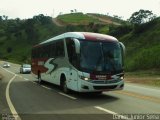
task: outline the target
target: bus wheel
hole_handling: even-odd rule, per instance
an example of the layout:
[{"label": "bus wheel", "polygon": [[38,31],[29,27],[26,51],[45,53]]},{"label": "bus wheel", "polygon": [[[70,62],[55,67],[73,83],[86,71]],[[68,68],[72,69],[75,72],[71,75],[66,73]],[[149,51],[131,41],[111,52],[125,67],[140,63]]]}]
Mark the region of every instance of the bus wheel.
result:
[{"label": "bus wheel", "polygon": [[38,74],[38,84],[42,84],[41,75],[39,71]]},{"label": "bus wheel", "polygon": [[63,81],[62,79],[62,84],[61,84],[63,92],[65,93],[69,93],[69,88],[68,90],[66,79],[64,79]]}]

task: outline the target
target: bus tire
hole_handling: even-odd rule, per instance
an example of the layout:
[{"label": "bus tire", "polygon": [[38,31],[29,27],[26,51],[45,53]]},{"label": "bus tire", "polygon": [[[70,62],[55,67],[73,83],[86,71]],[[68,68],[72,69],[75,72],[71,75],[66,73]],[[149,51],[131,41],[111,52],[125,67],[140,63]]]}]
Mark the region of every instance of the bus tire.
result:
[{"label": "bus tire", "polygon": [[69,94],[69,90],[67,86],[67,82],[65,76],[63,74],[61,77],[61,87],[63,92],[67,94],[68,92]]},{"label": "bus tire", "polygon": [[42,73],[38,72],[38,84],[42,84],[41,74]]}]

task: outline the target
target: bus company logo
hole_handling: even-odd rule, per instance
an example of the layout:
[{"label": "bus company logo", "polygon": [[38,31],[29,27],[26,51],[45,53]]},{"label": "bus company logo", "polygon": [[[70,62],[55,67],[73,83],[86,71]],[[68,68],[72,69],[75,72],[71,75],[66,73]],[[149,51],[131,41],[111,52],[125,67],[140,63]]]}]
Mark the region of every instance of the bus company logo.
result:
[{"label": "bus company logo", "polygon": [[44,65],[48,70],[47,69],[46,74],[50,74],[56,69],[58,65],[54,63],[55,58],[51,58],[47,60],[44,64]]},{"label": "bus company logo", "polygon": [[106,79],[106,75],[96,75],[96,78],[99,79],[105,80]]}]

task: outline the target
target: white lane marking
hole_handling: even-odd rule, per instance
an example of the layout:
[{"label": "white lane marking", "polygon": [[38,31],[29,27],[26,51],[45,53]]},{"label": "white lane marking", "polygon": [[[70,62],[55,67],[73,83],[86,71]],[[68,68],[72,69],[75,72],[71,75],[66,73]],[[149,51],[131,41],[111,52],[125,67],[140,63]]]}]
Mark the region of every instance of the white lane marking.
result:
[{"label": "white lane marking", "polygon": [[28,81],[30,79],[25,78],[24,79]]},{"label": "white lane marking", "polygon": [[12,80],[11,78],[8,84],[7,83],[6,94],[6,98],[7,102],[12,114],[13,114],[13,117],[17,120],[21,120],[21,119],[14,107],[10,98],[9,94],[9,90],[11,82],[16,78],[16,73],[13,78],[12,76]]},{"label": "white lane marking", "polygon": [[16,119],[14,120],[21,120],[21,119],[14,107],[11,101],[9,94],[9,89],[11,82],[15,79],[17,75],[14,73],[8,70],[3,68],[4,67],[0,67],[1,68],[6,71],[14,75],[15,76],[10,79],[8,85],[7,83],[6,94],[6,98],[9,108],[10,109],[12,114],[14,115],[12,116]]},{"label": "white lane marking", "polygon": [[98,106],[94,106],[95,108],[108,113],[114,115],[112,116],[117,117],[122,119],[133,120],[125,116],[121,115],[117,113],[104,108]]},{"label": "white lane marking", "polygon": [[98,110],[104,111],[111,114],[118,114],[114,112],[103,108],[98,106],[95,106],[95,108],[100,109]]},{"label": "white lane marking", "polygon": [[74,100],[78,98],[76,98],[71,96],[63,93],[61,92],[57,92],[60,94],[64,96]]},{"label": "white lane marking", "polygon": [[42,87],[47,89],[50,90],[52,89],[43,85],[41,85]]}]

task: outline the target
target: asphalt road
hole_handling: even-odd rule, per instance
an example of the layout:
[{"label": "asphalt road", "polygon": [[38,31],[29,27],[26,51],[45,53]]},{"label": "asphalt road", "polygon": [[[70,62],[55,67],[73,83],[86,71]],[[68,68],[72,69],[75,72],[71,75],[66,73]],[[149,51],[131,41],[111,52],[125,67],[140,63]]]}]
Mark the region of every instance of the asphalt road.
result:
[{"label": "asphalt road", "polygon": [[[85,94],[81,94],[73,91],[70,95],[63,94],[58,86],[53,85],[45,82],[41,85],[37,84],[36,79],[29,74],[20,74],[19,69],[20,65],[15,64],[11,64],[10,68],[5,68],[0,67],[0,73],[2,73],[4,77],[0,82],[0,112],[1,116],[0,119],[4,120],[4,118],[22,120],[111,120],[115,119],[116,120],[120,120],[129,118],[133,119],[150,120],[160,120],[160,89],[143,86],[132,84],[125,84],[125,89],[121,91],[117,91],[105,92],[101,95]],[[0,66],[4,63],[0,60]]]}]

